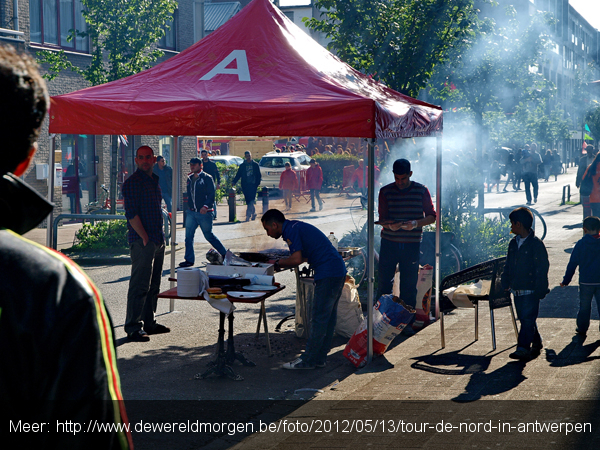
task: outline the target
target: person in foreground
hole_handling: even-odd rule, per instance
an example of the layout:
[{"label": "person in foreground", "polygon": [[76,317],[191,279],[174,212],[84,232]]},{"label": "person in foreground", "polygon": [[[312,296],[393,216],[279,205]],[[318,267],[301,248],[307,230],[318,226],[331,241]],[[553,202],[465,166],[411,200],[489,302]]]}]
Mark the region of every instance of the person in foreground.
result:
[{"label": "person in foreground", "polygon": [[583,221],[583,226],[584,236],[576,244],[571,254],[563,280],[560,285],[562,287],[568,286],[578,265],[579,267],[579,292],[580,304],[576,324],[577,324],[576,333],[585,336],[590,324],[592,298],[595,298],[598,309],[600,312],[600,220],[598,217],[590,216]]},{"label": "person in foreground", "polygon": [[21,418],[31,424],[48,424],[36,433],[12,433],[19,448],[128,448],[132,446],[130,432],[61,433],[55,429],[57,421],[83,423],[100,422],[126,425],[128,421],[121,392],[114,342],[113,325],[100,293],[82,269],[64,255],[20,237],[43,221],[52,209],[51,205],[19,178],[26,173],[37,149],[36,141],[49,103],[46,87],[33,59],[27,55],[19,55],[12,47],[0,45],[0,131],[3,137],[3,156],[0,160],[0,338],[0,415],[18,424]]},{"label": "person in foreground", "polygon": [[278,240],[281,236],[290,248],[290,257],[274,261],[276,270],[280,268],[291,268],[307,262],[314,271],[314,279],[315,285],[309,336],[304,354],[295,360],[283,365],[283,369],[310,369],[325,367],[327,355],[331,347],[337,316],[337,306],[346,279],[346,268],[343,260],[324,233],[312,225],[301,221],[287,220],[282,212],[276,209],[270,209],[261,218],[262,224],[268,236]]},{"label": "person in foreground", "polygon": [[152,173],[156,158],[152,148],[148,146],[142,146],[137,149],[135,161],[138,168],[123,184],[124,205],[127,222],[132,267],[127,299],[127,311],[124,329],[130,341],[149,342],[149,335],[171,332],[169,328],[156,322],[155,317],[161,280],[165,249],[161,200],[162,196],[158,176]]},{"label": "person in foreground", "polygon": [[548,286],[549,259],[544,243],[537,237],[532,229],[533,215],[527,207],[521,207],[512,211],[509,216],[511,223],[511,232],[516,235],[509,243],[507,258],[501,280],[504,290],[512,292],[515,306],[521,326],[519,332],[516,352],[510,353],[509,358],[527,361],[538,356],[543,346],[536,322],[538,316],[540,300],[544,298],[549,291]]}]

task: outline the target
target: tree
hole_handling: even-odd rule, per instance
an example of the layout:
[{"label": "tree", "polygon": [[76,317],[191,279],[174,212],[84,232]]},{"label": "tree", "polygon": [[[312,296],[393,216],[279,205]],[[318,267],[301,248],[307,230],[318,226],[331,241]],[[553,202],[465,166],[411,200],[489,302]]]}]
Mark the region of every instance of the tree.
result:
[{"label": "tree", "polygon": [[370,75],[392,88],[415,98],[426,85],[436,65],[444,62],[454,47],[470,33],[477,13],[471,0],[316,0],[315,7],[321,10],[321,18],[303,19],[309,28],[323,32],[331,39],[328,48],[333,51],[344,61],[358,70]]},{"label": "tree", "polygon": [[57,52],[45,51],[37,52],[38,62],[49,64],[49,72],[45,76],[52,81],[61,71],[68,69],[79,74],[92,85],[96,85],[119,79],[139,72],[149,67],[164,53],[154,45],[164,35],[166,26],[177,6],[176,0],[81,0],[84,6],[83,15],[87,24],[87,31],[79,30],[70,30],[69,40],[76,36],[89,37],[92,57],[91,64],[83,69],[71,63],[64,51]]},{"label": "tree", "polygon": [[600,141],[600,106],[596,105],[593,109],[590,110],[586,116],[586,121],[594,138],[594,144],[597,148],[598,144]]},{"label": "tree", "polygon": [[[486,114],[497,119],[508,113],[525,113],[516,106],[520,104],[533,109],[553,95],[554,87],[533,69],[539,61],[549,41],[547,26],[551,21],[550,17],[541,13],[534,15],[531,21],[524,23],[518,22],[515,9],[510,7],[505,10],[509,19],[504,27],[497,26],[495,21],[489,18],[483,18],[475,22],[473,32],[465,42],[466,49],[453,57],[449,63],[444,66],[438,66],[437,72],[430,85],[430,92],[434,97],[456,101],[472,112],[476,130],[476,159],[480,164],[483,160],[483,133],[486,124],[484,120]],[[478,201],[479,208],[484,208],[483,180],[481,180]]]}]

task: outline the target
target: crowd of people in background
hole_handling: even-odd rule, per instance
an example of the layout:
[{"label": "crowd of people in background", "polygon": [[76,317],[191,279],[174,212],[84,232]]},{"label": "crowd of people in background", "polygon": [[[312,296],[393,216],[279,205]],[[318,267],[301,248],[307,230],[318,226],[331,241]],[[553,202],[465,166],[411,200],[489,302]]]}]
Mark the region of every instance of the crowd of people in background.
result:
[{"label": "crowd of people in background", "polygon": [[527,206],[537,202],[539,187],[538,181],[542,179],[547,183],[552,175],[555,181],[562,172],[562,161],[556,149],[541,149],[538,153],[538,147],[536,143],[531,143],[518,148],[512,149],[502,147],[489,154],[483,154],[480,167],[488,193],[492,192],[495,188],[496,192],[500,192],[501,178],[507,176],[502,191],[507,192],[508,185],[512,183],[512,190],[517,191],[521,190],[521,181],[526,194]]}]

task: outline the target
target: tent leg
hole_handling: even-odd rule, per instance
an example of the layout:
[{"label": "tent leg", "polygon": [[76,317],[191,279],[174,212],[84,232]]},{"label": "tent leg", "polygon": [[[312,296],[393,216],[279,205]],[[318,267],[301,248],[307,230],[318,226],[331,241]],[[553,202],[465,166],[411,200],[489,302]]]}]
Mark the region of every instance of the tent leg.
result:
[{"label": "tent leg", "polygon": [[368,281],[367,302],[368,308],[367,315],[368,319],[367,326],[368,333],[367,364],[371,362],[373,355],[373,345],[372,341],[373,331],[373,315],[374,293],[374,255],[375,251],[374,246],[374,177],[375,172],[374,169],[375,164],[374,155],[374,139],[369,139],[368,142],[368,212],[368,259],[367,268],[368,272],[367,276]]},{"label": "tent leg", "polygon": [[[170,261],[171,265],[170,274],[170,278],[175,278],[175,260],[176,228],[176,223],[178,199],[179,165],[179,136],[173,136],[173,149],[171,161],[173,171],[172,184],[171,215],[170,220],[171,240],[170,238],[171,248]],[[169,312],[173,312],[175,308],[175,300],[170,298]],[[170,281],[170,286],[171,288],[175,287],[175,283]]]},{"label": "tent leg", "polygon": [[445,349],[445,340],[443,319],[443,315],[440,317],[440,298],[441,282],[440,278],[441,274],[440,270],[441,254],[441,225],[442,197],[441,188],[442,154],[442,138],[441,134],[437,136],[436,143],[436,203],[437,211],[435,249],[435,284],[436,288],[435,307],[435,312],[436,320],[440,319],[441,343],[441,347]]}]

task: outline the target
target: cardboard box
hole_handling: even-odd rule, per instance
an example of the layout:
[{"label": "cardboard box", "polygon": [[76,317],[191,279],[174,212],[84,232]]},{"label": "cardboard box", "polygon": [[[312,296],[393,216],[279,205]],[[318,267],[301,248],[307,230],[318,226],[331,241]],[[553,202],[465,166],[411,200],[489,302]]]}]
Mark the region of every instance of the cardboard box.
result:
[{"label": "cardboard box", "polygon": [[274,275],[274,264],[259,263],[255,263],[256,267],[244,266],[231,266],[208,264],[206,267],[206,273],[210,276],[230,276],[236,273],[241,275],[243,278],[246,274],[263,275]]}]

